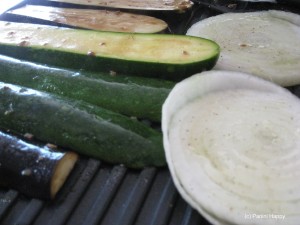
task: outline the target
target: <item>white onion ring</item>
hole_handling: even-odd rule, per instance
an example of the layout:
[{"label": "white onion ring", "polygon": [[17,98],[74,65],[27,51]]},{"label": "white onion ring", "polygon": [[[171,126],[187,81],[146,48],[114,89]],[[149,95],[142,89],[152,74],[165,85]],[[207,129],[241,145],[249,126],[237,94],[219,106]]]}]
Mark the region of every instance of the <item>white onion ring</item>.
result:
[{"label": "white onion ring", "polygon": [[300,15],[292,13],[280,11],[271,10],[266,11],[243,13],[228,13],[208,18],[196,23],[187,31],[187,35],[202,37],[213,40],[219,44],[221,48],[221,52],[220,57],[214,69],[236,71],[248,73],[259,76],[283,86],[288,86],[300,84]]},{"label": "white onion ring", "polygon": [[[271,224],[289,224],[298,225],[300,220],[300,102],[298,98],[285,89],[272,83],[251,75],[236,72],[220,71],[209,71],[189,78],[177,84],[171,92],[163,106],[162,119],[162,126],[164,138],[164,147],[169,168],[176,187],[184,199],[213,224]],[[254,215],[267,216],[268,218],[254,218]],[[285,218],[275,219],[271,215],[277,216],[281,215]]]}]

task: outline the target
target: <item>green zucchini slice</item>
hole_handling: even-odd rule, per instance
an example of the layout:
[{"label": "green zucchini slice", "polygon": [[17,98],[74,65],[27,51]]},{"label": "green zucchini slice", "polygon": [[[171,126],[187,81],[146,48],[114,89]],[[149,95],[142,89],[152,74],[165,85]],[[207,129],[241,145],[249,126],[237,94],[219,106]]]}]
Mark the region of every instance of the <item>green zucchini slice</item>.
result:
[{"label": "green zucchini slice", "polygon": [[163,103],[174,84],[174,82],[163,80],[129,76],[112,76],[102,73],[95,73],[62,69],[55,67],[44,66],[37,64],[19,60],[13,58],[0,55],[0,81],[18,85],[67,97],[87,102],[118,113],[133,117],[144,119],[148,119],[152,121],[161,121],[161,109]]},{"label": "green zucchini slice", "polygon": [[98,107],[47,93],[38,91],[20,86],[4,83],[0,83],[0,129],[10,130],[18,134],[31,133],[39,140],[57,145],[74,151],[83,155],[96,158],[112,164],[123,164],[128,167],[137,168],[142,168],[148,166],[165,166],[165,159],[162,144],[162,136],[161,132],[155,130],[137,121],[131,119]]},{"label": "green zucchini slice", "polygon": [[183,35],[159,34],[141,34],[91,31],[87,30],[71,29],[40,25],[19,23],[2,22],[0,24],[0,53],[14,57],[42,63],[50,64],[58,66],[97,71],[113,71],[119,73],[124,73],[142,76],[158,77],[175,80],[179,80],[195,73],[210,69],[215,65],[219,55],[219,46],[214,42],[209,40],[196,37],[191,37]]},{"label": "green zucchini slice", "polygon": [[94,30],[107,31],[120,32],[143,33],[155,33],[160,32],[166,29],[168,25],[162,20],[149,16],[142,15],[117,11],[99,10],[87,9],[67,8],[51,7],[47,6],[31,5],[27,5],[22,7],[11,10],[5,13],[9,14],[26,17],[35,18],[67,25],[80,28],[85,28]]}]

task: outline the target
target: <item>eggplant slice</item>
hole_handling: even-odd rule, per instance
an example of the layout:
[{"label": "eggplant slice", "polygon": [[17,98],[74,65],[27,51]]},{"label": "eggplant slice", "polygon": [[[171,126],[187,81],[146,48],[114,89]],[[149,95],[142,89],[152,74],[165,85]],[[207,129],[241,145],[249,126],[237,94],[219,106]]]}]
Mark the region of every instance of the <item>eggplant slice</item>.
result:
[{"label": "eggplant slice", "polygon": [[143,33],[155,33],[160,32],[166,29],[168,25],[162,20],[149,16],[122,12],[118,11],[100,10],[87,9],[65,8],[45,6],[31,5],[25,5],[24,7],[18,8],[7,12],[7,14],[10,14],[18,16],[22,16],[28,18],[34,18],[66,25],[82,28],[104,31],[122,32]]},{"label": "eggplant slice", "polygon": [[192,7],[193,6],[193,2],[189,0],[147,0],[149,1],[141,0],[87,0],[50,0],[50,1],[62,3],[69,3],[73,4],[82,5],[96,6],[110,8],[126,9],[141,10],[147,10],[172,11],[178,11],[183,12]]},{"label": "eggplant slice", "polygon": [[63,185],[78,159],[78,154],[71,152],[61,152],[51,151],[46,147],[43,148],[26,142],[21,140],[16,137],[0,132],[0,186],[3,187],[13,188],[30,197],[45,199],[53,199]]}]

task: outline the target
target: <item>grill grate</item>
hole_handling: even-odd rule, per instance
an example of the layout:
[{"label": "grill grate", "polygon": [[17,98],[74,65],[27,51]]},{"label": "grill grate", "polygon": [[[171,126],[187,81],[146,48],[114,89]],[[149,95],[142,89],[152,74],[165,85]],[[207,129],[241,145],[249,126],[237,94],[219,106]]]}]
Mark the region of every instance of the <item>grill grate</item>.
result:
[{"label": "grill grate", "polygon": [[122,166],[114,166],[103,164],[100,161],[92,159],[81,159],[77,165],[61,191],[55,200],[51,202],[46,202],[36,199],[31,199],[24,196],[13,190],[1,190],[0,218],[0,224],[7,225],[17,224],[20,225],[26,224],[43,225],[60,225],[64,224],[71,225],[94,224],[115,225],[119,224],[126,225],[136,224],[137,225],[157,225],[170,224],[174,225],[197,224],[201,219],[200,215],[184,202],[177,192],[174,186],[167,168],[160,169],[154,168],[146,168],[140,171],[128,169]]}]

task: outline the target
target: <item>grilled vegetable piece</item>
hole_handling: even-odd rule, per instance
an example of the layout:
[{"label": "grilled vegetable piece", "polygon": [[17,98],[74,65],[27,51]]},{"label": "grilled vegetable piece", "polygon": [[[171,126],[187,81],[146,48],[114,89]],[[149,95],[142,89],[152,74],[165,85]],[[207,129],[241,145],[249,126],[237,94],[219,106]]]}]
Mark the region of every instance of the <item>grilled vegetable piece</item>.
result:
[{"label": "grilled vegetable piece", "polygon": [[[70,92],[76,92],[76,88],[82,88],[78,85],[71,86],[69,90],[65,89],[61,90],[64,85],[68,87],[70,80],[64,80],[64,77],[82,77],[84,78],[83,73],[75,72],[54,68],[49,69],[49,67],[38,65],[32,63],[24,62],[5,56],[0,56],[0,81],[19,85],[24,84],[28,87],[35,87],[35,89],[45,90],[56,93],[60,95],[67,96],[65,93]],[[146,138],[162,135],[147,125],[139,122],[134,118],[129,118],[117,113],[92,104],[86,103],[85,101],[69,100],[68,102],[74,107],[100,117],[101,118],[109,121]],[[120,99],[126,100],[127,99],[121,96],[124,95],[130,90],[139,85],[142,87],[145,81],[153,87],[159,87],[163,85],[170,85],[171,88],[174,84],[172,82],[164,81],[160,81],[153,79],[148,79],[136,77],[112,77],[105,75],[86,73],[84,74],[92,77],[97,75],[99,80],[99,76],[104,77],[101,83],[105,86],[106,82],[120,81],[119,85],[122,87],[122,83],[126,86],[127,82],[134,85],[130,88],[126,88],[119,95],[117,91],[110,96],[106,96],[105,100],[109,103],[117,104]],[[145,107],[148,105],[143,97],[139,99],[131,97],[135,101],[127,103],[130,105],[121,105],[120,107],[138,106],[134,102],[141,99]],[[58,77],[54,83],[51,78],[53,73],[58,74]],[[142,92],[138,93],[134,91],[132,92],[138,95],[147,94],[146,89]],[[35,80],[39,80],[36,76],[41,74],[41,81],[36,84]],[[107,87],[100,87],[111,91],[115,91],[109,88]],[[81,85],[86,85],[88,84],[80,82]],[[49,79],[43,76],[45,75],[50,77]],[[87,100],[88,96],[84,99],[82,100]],[[62,83],[58,82],[63,79]],[[75,86],[75,90],[71,88]],[[80,97],[80,89],[78,94]],[[161,106],[160,107],[156,110],[160,110]],[[152,97],[157,100],[153,95]],[[122,110],[123,113],[126,112]]]},{"label": "grilled vegetable piece", "polygon": [[218,59],[219,51],[219,47],[216,43],[209,40],[196,37],[190,37],[183,35],[159,34],[137,34],[127,33],[105,32],[86,30],[62,28],[42,25],[4,22],[0,22],[0,53],[10,56],[31,61],[62,67],[67,67],[77,69],[123,73],[141,76],[159,77],[174,80],[178,80],[200,71],[209,69],[213,67]]},{"label": "grilled vegetable piece", "polygon": [[141,10],[145,10],[174,11],[178,11],[183,12],[192,7],[193,6],[193,2],[188,0],[170,0],[166,1],[156,0],[147,1],[133,0],[111,0],[107,1],[99,0],[87,0],[89,1],[83,0],[51,0],[49,1],[64,3],[68,3],[82,5],[100,6],[108,8],[128,9]]},{"label": "grilled vegetable piece", "polygon": [[[186,201],[213,224],[227,225],[232,224],[245,224],[245,220],[249,219],[249,224],[277,224],[298,224],[300,220],[300,172],[299,130],[300,124],[300,102],[298,98],[287,90],[273,83],[251,75],[237,72],[223,71],[207,71],[189,78],[177,84],[168,97],[163,107],[163,113],[162,126],[164,138],[164,144],[168,165],[177,188]],[[268,215],[260,220],[255,216],[251,219],[252,213],[259,215]]]},{"label": "grilled vegetable piece", "polygon": [[22,193],[34,198],[53,199],[65,182],[78,159],[78,155],[75,153],[70,151],[66,152],[57,152],[51,151],[45,147],[40,147],[23,141],[16,137],[4,133],[0,131],[0,186],[16,189]]},{"label": "grilled vegetable piece", "polygon": [[35,18],[76,27],[96,30],[105,31],[123,32],[140,33],[155,33],[160,32],[166,29],[168,25],[162,20],[153,17],[142,15],[117,11],[99,10],[88,9],[66,8],[45,6],[33,5],[25,5],[25,6],[6,12],[9,14],[26,17],[26,19],[31,18]]},{"label": "grilled vegetable piece", "polygon": [[300,78],[299,74],[300,68],[300,15],[293,13],[281,11],[269,10],[271,11],[265,11],[242,13],[228,13],[205,19],[193,25],[187,32],[188,35],[203,37],[216,41],[221,47],[221,52],[220,57],[214,69],[244,72],[249,73],[263,78],[269,80],[282,86],[288,86],[300,84]]},{"label": "grilled vegetable piece", "polygon": [[[31,133],[39,140],[52,143],[62,147],[68,148],[85,155],[97,158],[110,163],[127,165],[127,167],[140,168],[147,166],[165,166],[165,161],[162,143],[162,134],[141,124],[130,119],[114,113],[107,114],[102,118],[93,113],[97,107],[91,106],[89,108],[75,101],[67,100],[67,99],[30,89],[27,89],[13,85],[0,83],[0,128],[7,129],[20,133]],[[113,122],[117,120],[122,120],[117,124]],[[138,133],[131,130],[140,130]],[[135,126],[130,129],[129,126]],[[110,114],[110,118],[106,117]]]},{"label": "grilled vegetable piece", "polygon": [[126,77],[118,76],[113,77],[107,74],[80,72],[44,66],[18,60],[0,55],[0,81],[19,85],[34,89],[48,92],[84,101],[125,115],[149,119],[153,121],[160,121],[161,117],[161,111],[162,105],[174,84],[173,82],[162,80],[158,81],[153,79],[145,78],[139,78],[129,77],[125,80]]}]

